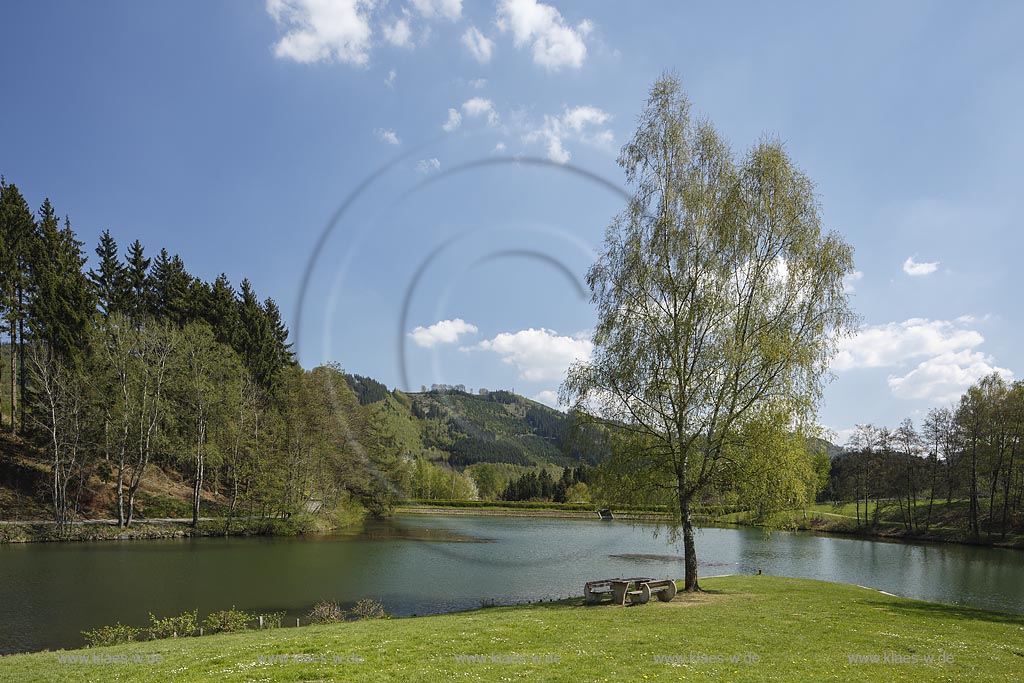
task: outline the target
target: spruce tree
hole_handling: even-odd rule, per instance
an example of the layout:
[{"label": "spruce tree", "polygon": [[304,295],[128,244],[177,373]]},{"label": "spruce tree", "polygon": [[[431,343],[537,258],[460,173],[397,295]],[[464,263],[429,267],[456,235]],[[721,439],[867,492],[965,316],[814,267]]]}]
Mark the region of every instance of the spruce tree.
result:
[{"label": "spruce tree", "polygon": [[78,361],[86,347],[90,324],[96,308],[96,300],[89,280],[82,269],[86,261],[82,248],[83,243],[77,239],[66,217],[63,229],[48,198],[40,208],[34,254],[31,260],[30,282],[33,295],[28,305],[29,321],[33,334],[48,346],[50,353],[66,361]]},{"label": "spruce tree", "polygon": [[179,327],[184,326],[188,321],[190,305],[190,290],[193,278],[187,273],[184,263],[178,255],[170,256],[166,249],[162,249],[154,261],[150,273],[150,285],[154,298],[153,312],[159,317],[165,318]]},{"label": "spruce tree", "polygon": [[0,308],[4,316],[10,344],[9,354],[10,382],[10,407],[11,413],[10,432],[18,433],[18,410],[19,394],[24,394],[24,382],[20,393],[18,389],[18,374],[24,363],[20,356],[24,346],[23,336],[25,327],[25,311],[28,265],[35,226],[31,210],[16,185],[0,180],[0,246]]},{"label": "spruce tree", "polygon": [[210,299],[206,319],[214,330],[218,342],[230,345],[241,354],[239,343],[239,310],[237,302],[237,296],[226,275],[222,273],[215,279],[210,292]]},{"label": "spruce tree", "polygon": [[94,287],[100,310],[105,317],[114,312],[123,312],[127,302],[128,289],[127,284],[127,272],[125,267],[119,259],[117,243],[110,234],[109,230],[104,230],[95,251],[99,259],[98,267],[89,271],[89,277]]},{"label": "spruce tree", "polygon": [[151,259],[144,257],[144,249],[139,241],[135,240],[129,247],[126,261],[125,274],[125,308],[127,313],[137,321],[154,312],[154,299],[149,272]]}]

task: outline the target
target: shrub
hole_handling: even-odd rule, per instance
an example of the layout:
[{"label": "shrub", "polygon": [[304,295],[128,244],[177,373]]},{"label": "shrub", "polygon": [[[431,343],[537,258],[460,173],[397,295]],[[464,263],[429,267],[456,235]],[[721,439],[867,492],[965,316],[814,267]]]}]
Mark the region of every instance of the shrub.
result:
[{"label": "shrub", "polygon": [[97,647],[115,645],[139,640],[144,630],[138,628],[117,623],[113,626],[104,626],[91,631],[81,631],[88,647]]},{"label": "shrub", "polygon": [[312,622],[318,624],[341,622],[345,617],[345,613],[337,603],[332,601],[320,601],[314,605],[308,616]]},{"label": "shrub", "polygon": [[168,617],[157,619],[153,614],[149,614],[151,623],[148,630],[150,638],[155,639],[174,637],[184,637],[192,635],[198,629],[198,610],[185,612],[178,616]]},{"label": "shrub", "polygon": [[233,607],[229,610],[222,610],[211,614],[207,616],[203,623],[205,631],[212,633],[227,633],[247,630],[249,627],[249,623],[255,619],[254,615],[239,610],[235,610]]},{"label": "shrub", "polygon": [[272,629],[281,628],[283,620],[285,616],[285,612],[275,612],[273,613],[262,614],[257,616],[257,622],[261,616],[263,620],[262,629]]},{"label": "shrub", "polygon": [[363,599],[358,601],[354,607],[348,613],[354,620],[388,618],[382,604],[371,599]]}]

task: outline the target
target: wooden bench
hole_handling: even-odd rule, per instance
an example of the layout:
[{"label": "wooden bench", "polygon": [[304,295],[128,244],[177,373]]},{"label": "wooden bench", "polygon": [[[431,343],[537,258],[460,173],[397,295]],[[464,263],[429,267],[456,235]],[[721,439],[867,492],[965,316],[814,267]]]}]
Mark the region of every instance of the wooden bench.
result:
[{"label": "wooden bench", "polygon": [[675,595],[674,589],[670,598],[662,597],[668,593],[668,584],[672,584],[672,588],[677,587],[674,581],[656,581],[647,577],[634,577],[630,579],[602,579],[598,581],[588,581],[583,588],[583,593],[589,603],[600,602],[604,596],[610,595],[612,604],[625,605],[628,598],[631,603],[643,604],[649,601],[651,595],[656,594],[659,600],[671,600]]},{"label": "wooden bench", "polygon": [[631,578],[620,578],[589,581],[585,583],[584,594],[587,602],[592,604],[599,602],[607,595],[611,596],[613,604],[624,605],[627,600],[632,604],[646,604],[655,595],[659,600],[665,602],[671,601],[675,596],[677,591],[675,581],[670,579],[662,580],[656,580],[646,577],[635,577]]}]

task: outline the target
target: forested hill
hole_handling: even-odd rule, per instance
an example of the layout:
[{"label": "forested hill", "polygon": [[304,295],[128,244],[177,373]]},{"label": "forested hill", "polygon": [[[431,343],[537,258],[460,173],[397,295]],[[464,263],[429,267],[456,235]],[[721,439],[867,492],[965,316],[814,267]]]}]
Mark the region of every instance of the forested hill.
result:
[{"label": "forested hill", "polygon": [[505,391],[470,393],[445,386],[413,395],[391,390],[373,379],[347,375],[338,364],[303,370],[292,356],[287,327],[273,298],[260,299],[248,279],[236,289],[224,274],[210,281],[189,272],[182,258],[162,248],[154,256],[137,240],[123,250],[108,231],[101,234],[92,259],[71,224],[47,198],[35,213],[17,186],[0,175],[0,431],[0,517],[50,515],[61,529],[82,516],[115,517],[121,526],[130,526],[135,516],[191,516],[195,525],[204,513],[281,517],[312,510],[347,510],[356,505],[378,513],[407,498],[493,498],[506,494],[562,498],[603,454],[600,439],[569,441],[574,434],[586,437],[590,430],[575,430],[568,416]]},{"label": "forested hill", "polygon": [[607,448],[606,440],[594,430],[574,424],[572,416],[505,390],[489,391],[484,388],[473,394],[457,387],[435,386],[431,390],[412,393],[393,391],[374,379],[357,375],[347,375],[348,382],[361,404],[386,406],[386,413],[396,428],[407,432],[411,438],[406,452],[423,452],[432,461],[443,462],[456,469],[462,469],[476,463],[502,463],[524,466],[548,465],[569,466],[592,466],[601,460]]}]

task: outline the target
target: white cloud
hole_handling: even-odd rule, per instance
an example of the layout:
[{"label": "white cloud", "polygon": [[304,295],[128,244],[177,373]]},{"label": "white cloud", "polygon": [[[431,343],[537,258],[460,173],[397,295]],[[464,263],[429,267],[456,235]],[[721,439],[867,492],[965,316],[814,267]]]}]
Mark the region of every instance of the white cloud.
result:
[{"label": "white cloud", "polygon": [[543,390],[532,396],[532,400],[542,403],[550,407],[555,408],[559,408],[558,400],[558,396],[557,392],[550,390]]},{"label": "white cloud", "polygon": [[890,388],[895,396],[906,399],[923,399],[940,403],[953,401],[963,394],[965,390],[987,375],[997,372],[1009,381],[1013,378],[1013,371],[995,366],[993,358],[981,352],[964,349],[956,352],[946,352],[922,362],[904,376],[890,376],[887,381]]},{"label": "white cloud", "polygon": [[359,65],[367,65],[372,32],[370,27],[368,14],[373,5],[373,0],[267,0],[267,10],[278,25],[284,27],[286,33],[274,46],[274,52],[277,57],[303,63],[313,63],[323,61],[335,61]]},{"label": "white cloud", "polygon": [[934,273],[938,268],[941,262],[916,262],[913,256],[909,256],[903,264],[903,270],[907,275],[914,276],[924,276]]},{"label": "white cloud", "polygon": [[531,44],[534,63],[552,71],[566,67],[581,68],[588,50],[583,38],[594,28],[590,20],[584,20],[575,28],[568,25],[556,7],[532,0],[502,0],[498,6],[497,25],[502,32],[512,32],[514,45],[520,47]]},{"label": "white cloud", "polygon": [[478,89],[483,89],[487,84],[487,79],[483,78],[479,78],[469,81],[470,88]]},{"label": "white cloud", "polygon": [[502,153],[506,151],[506,146],[504,142],[499,141],[493,149],[493,153]]},{"label": "white cloud", "polygon": [[427,327],[420,326],[413,329],[408,335],[416,345],[426,348],[432,348],[441,344],[453,344],[458,342],[461,336],[478,332],[478,328],[460,318],[439,321]]},{"label": "white cloud", "polygon": [[387,87],[392,88],[397,77],[397,73],[395,69],[390,69],[386,78],[384,82]]},{"label": "white cloud", "polygon": [[944,354],[977,347],[984,342],[984,338],[978,331],[965,327],[975,320],[967,316],[952,320],[933,320],[914,318],[901,322],[894,322],[862,328],[856,336],[840,341],[838,350],[831,363],[832,370],[843,371],[857,368],[894,367],[915,359]]},{"label": "white cloud", "polygon": [[478,63],[485,64],[489,62],[493,54],[494,43],[480,32],[475,26],[470,26],[463,34],[461,40],[463,44]]},{"label": "white cloud", "polygon": [[932,320],[917,318],[863,328],[854,338],[841,341],[837,353],[832,362],[832,368],[838,372],[861,368],[899,368],[887,377],[887,384],[896,398],[926,400],[939,404],[956,399],[970,386],[986,375],[998,372],[1008,379],[1014,375],[1010,370],[996,366],[992,357],[977,349],[984,341],[982,334],[971,327],[977,320],[969,315],[952,320]]},{"label": "white cloud", "polygon": [[428,159],[424,159],[417,162],[417,169],[419,173],[426,174],[440,171],[441,167],[440,161],[436,158],[432,158]]},{"label": "white cloud", "polygon": [[581,336],[573,337],[559,335],[552,330],[531,328],[513,333],[502,333],[489,340],[485,340],[474,346],[463,350],[480,350],[493,351],[502,357],[502,361],[517,368],[520,378],[530,381],[543,381],[563,378],[568,367],[577,360],[588,361],[592,354],[593,346],[590,340]]},{"label": "white cloud", "polygon": [[385,40],[393,45],[400,47],[409,48],[414,47],[411,38],[412,33],[408,21],[404,18],[399,18],[391,25],[385,24],[383,27],[383,33]]},{"label": "white cloud", "polygon": [[601,125],[607,122],[611,118],[609,114],[595,107],[589,106],[579,106],[567,111],[562,118],[564,124],[577,133],[581,133],[589,125]]},{"label": "white cloud", "polygon": [[843,447],[848,443],[857,431],[857,427],[849,427],[851,428],[835,429],[826,428],[826,433],[821,436],[835,445]]},{"label": "white cloud", "polygon": [[524,141],[532,143],[542,139],[546,144],[548,158],[557,163],[567,163],[571,157],[563,141],[569,139],[575,139],[590,144],[602,147],[609,147],[614,139],[611,131],[603,126],[611,120],[611,115],[596,107],[585,105],[570,108],[566,107],[561,116],[545,115],[543,123],[540,127],[528,131],[524,137]]},{"label": "white cloud", "polygon": [[412,6],[423,16],[427,18],[432,18],[436,16],[440,16],[452,20],[456,20],[461,16],[462,8],[462,0],[411,0]]},{"label": "white cloud", "polygon": [[395,145],[400,145],[400,140],[394,130],[379,128],[374,131],[378,139],[388,144]]},{"label": "white cloud", "polygon": [[448,108],[448,117],[446,121],[442,126],[442,129],[446,132],[452,132],[461,126],[462,117],[458,110],[453,108]]},{"label": "white cloud", "polygon": [[855,290],[855,283],[856,283],[863,279],[863,272],[858,270],[857,269],[843,278],[843,288],[845,293],[853,293]]},{"label": "white cloud", "polygon": [[485,115],[487,116],[488,125],[497,125],[499,118],[491,100],[479,97],[475,97],[465,101],[462,105],[462,109],[466,116],[473,118]]}]

